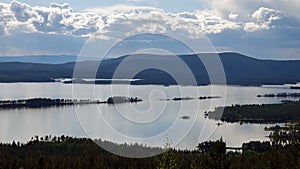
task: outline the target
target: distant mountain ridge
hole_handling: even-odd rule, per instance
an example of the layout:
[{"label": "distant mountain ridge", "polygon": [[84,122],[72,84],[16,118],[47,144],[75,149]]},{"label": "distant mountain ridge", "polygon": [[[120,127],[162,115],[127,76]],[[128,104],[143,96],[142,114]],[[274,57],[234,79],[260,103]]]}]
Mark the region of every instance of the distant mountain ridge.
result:
[{"label": "distant mountain ridge", "polygon": [[27,56],[0,56],[0,63],[3,62],[19,62],[36,63],[53,64],[59,64],[71,62],[75,62],[77,60],[77,56],[73,55],[29,55]]},{"label": "distant mountain ridge", "polygon": [[[300,81],[300,61],[298,60],[279,61],[271,60],[262,60],[235,53],[220,53],[219,55],[225,72],[227,84],[234,85],[253,85],[274,84],[295,83]],[[58,64],[10,62],[3,63],[0,63],[0,82],[51,82],[58,78],[72,78],[75,64],[74,62]],[[158,63],[156,64],[172,63],[172,57],[156,55],[151,55],[139,54],[141,55],[129,56],[125,56],[111,59],[103,60],[97,73],[96,79],[109,79],[112,78],[117,67],[126,59],[126,60],[130,59],[130,64],[128,64],[124,72],[118,72],[117,77],[121,79],[133,78],[127,73],[136,66],[145,63]],[[141,85],[146,84],[174,85],[178,83],[167,73],[156,69],[146,69],[146,70],[139,72],[134,78],[143,80],[132,81],[131,84]],[[207,72],[204,65],[201,61],[198,56],[194,54],[188,55],[180,55],[178,56],[191,70],[197,82],[197,85],[206,85],[211,83]],[[97,67],[98,63],[94,61],[85,61],[76,64],[78,65],[82,71],[79,78],[92,78],[92,70],[89,70],[90,67]],[[172,71],[176,71],[183,77],[185,76],[178,67],[170,65],[167,68]],[[200,57],[211,57],[211,54],[200,54]],[[84,81],[80,79],[79,83],[84,83]],[[96,83],[105,83],[98,80]],[[105,82],[109,84],[109,80],[105,81]],[[190,85],[188,83],[182,85]]]}]

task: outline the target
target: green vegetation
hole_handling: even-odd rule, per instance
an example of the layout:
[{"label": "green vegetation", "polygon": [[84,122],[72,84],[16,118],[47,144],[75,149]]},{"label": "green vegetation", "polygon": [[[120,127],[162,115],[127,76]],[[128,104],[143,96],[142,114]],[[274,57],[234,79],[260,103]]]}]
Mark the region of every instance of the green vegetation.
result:
[{"label": "green vegetation", "polygon": [[221,98],[221,96],[200,96],[199,99],[201,100],[212,99]]},{"label": "green vegetation", "polygon": [[172,143],[171,138],[170,140],[167,136],[166,140],[165,151],[161,157],[161,159],[159,163],[159,168],[162,169],[179,169],[179,168],[176,161],[175,160],[175,153],[176,153],[172,148]]},{"label": "green vegetation", "polygon": [[161,99],[161,101],[172,101],[170,100],[175,101],[184,101],[196,99],[203,100],[210,99],[214,99],[221,98],[221,96],[201,96],[197,98],[187,97],[176,97],[172,99]]},{"label": "green vegetation", "polygon": [[84,138],[73,138],[65,136],[57,137],[47,136],[39,138],[37,135],[25,144],[20,143],[0,144],[0,169],[5,169],[26,168],[37,169],[41,168],[46,169],[54,168],[59,169],[66,168],[83,169],[87,168],[100,169],[115,169],[119,168],[132,169],[154,169],[158,168],[165,169],[175,169],[179,168],[188,169],[237,169],[241,168],[254,169],[284,169],[288,168],[293,169],[298,169],[300,165],[300,120],[299,122],[291,124],[286,128],[284,128],[285,132],[290,133],[288,138],[282,131],[275,127],[277,131],[270,134],[271,142],[265,142],[253,141],[248,143],[244,143],[240,151],[231,151],[227,152],[226,149],[230,149],[222,139],[215,141],[208,141],[198,144],[197,149],[193,150],[178,150],[172,149],[168,141],[165,148],[165,152],[159,155],[147,158],[128,158],[122,157],[112,154],[101,148],[98,144],[117,148],[121,150],[127,149],[132,152],[142,153],[146,151],[154,151],[152,152],[163,151],[159,148],[151,148],[136,144],[131,145],[123,144],[119,145],[114,143],[98,140],[94,142],[90,139]]},{"label": "green vegetation", "polygon": [[217,107],[214,111],[206,112],[205,116],[212,119],[219,120],[227,122],[232,122],[263,123],[282,123],[294,121],[300,118],[300,101],[284,101],[279,104],[245,105],[234,105],[226,107]]},{"label": "green vegetation", "polygon": [[4,100],[0,101],[0,109],[5,109],[24,108],[40,108],[44,107],[63,106],[71,105],[86,104],[96,104],[105,103],[107,102],[103,102],[96,100],[97,101],[90,100],[86,100],[68,99],[59,99],[41,98],[34,98],[32,99],[11,100]]},{"label": "green vegetation", "polygon": [[[296,169],[300,168],[300,120],[296,121],[300,116],[300,101],[284,101],[280,104],[258,105],[236,105],[223,108],[219,106],[215,111],[206,113],[209,118],[220,117],[220,113],[224,108],[224,113],[221,119],[224,121],[234,122],[238,121],[243,122],[257,122],[261,123],[278,122],[294,122],[281,126],[277,125],[264,129],[271,131],[269,137],[270,141],[263,142],[253,141],[243,144],[240,148],[231,147],[227,147],[222,138],[216,141],[208,141],[199,143],[195,150],[179,150],[171,148],[171,144],[169,140],[164,148],[152,148],[137,144],[116,144],[111,142],[99,140],[93,140],[86,138],[74,138],[66,136],[55,137],[57,136],[33,137],[28,143],[13,142],[9,144],[0,143],[0,169],[30,168],[33,169],[61,169],[65,168],[84,169],[88,168],[99,169],[117,169],[121,168],[130,169],[182,169],[237,169],[241,168],[254,169]],[[109,147],[115,150],[125,151],[136,155],[148,152],[155,154],[160,152],[164,152],[159,155],[147,158],[128,158],[119,156],[111,153],[100,147]],[[11,104],[20,104],[31,105],[45,103],[45,106],[55,100],[34,99],[36,100],[20,100],[15,102],[7,101],[0,101],[0,105]],[[72,100],[58,100],[54,102],[60,104],[72,103]]]},{"label": "green vegetation", "polygon": [[[36,136],[29,141],[28,143],[24,144],[14,142],[11,144],[0,144],[0,169],[7,169],[24,168],[37,169],[41,168],[44,169],[51,168],[60,169],[69,168],[80,169],[95,168],[99,169],[122,168],[154,168],[158,166],[159,156],[154,158],[137,159],[133,159],[122,157],[112,154],[101,148],[94,142],[90,139],[84,138],[72,138],[64,135],[60,137],[55,137],[47,136],[40,138]],[[95,141],[98,143],[104,144],[107,146],[117,146],[121,149],[126,147],[132,151],[142,151],[148,149],[155,151],[162,150],[156,148],[152,149],[139,145],[119,145],[109,142],[98,140]]]},{"label": "green vegetation", "polygon": [[25,99],[15,100],[0,100],[0,109],[5,109],[26,108],[40,108],[44,107],[65,106],[72,105],[93,104],[106,104],[127,103],[140,102],[143,100],[136,97],[124,97],[116,96],[114,97],[110,97],[106,100],[108,101],[91,100],[87,99],[83,100],[71,99],[60,99],[40,98]]},{"label": "green vegetation", "polygon": [[115,97],[110,97],[107,99],[107,103],[109,104],[113,104],[126,103],[140,102],[143,100],[141,99],[136,97],[132,97],[118,96],[113,96]]},{"label": "green vegetation", "polygon": [[257,97],[275,97],[284,98],[288,97],[299,98],[300,97],[300,93],[279,93],[275,94],[271,94],[257,95]]},{"label": "green vegetation", "polygon": [[[27,59],[15,60],[18,61],[24,61],[22,62],[12,62],[0,63],[0,82],[54,82],[54,79],[63,78],[72,78],[89,79],[93,78],[102,79],[108,79],[101,81],[96,81],[95,84],[110,84],[116,70],[119,65],[126,59],[130,59],[130,64],[134,66],[141,63],[142,58],[147,58],[145,62],[157,63],[159,64],[170,63],[174,62],[172,57],[162,57],[159,55],[135,54],[137,55],[128,55],[116,58],[102,60],[100,66],[98,61],[85,61],[76,63],[76,67],[81,69],[80,77],[73,77],[73,73],[75,65],[74,59],[53,60],[43,61],[41,63],[37,63],[36,59]],[[226,83],[229,85],[249,85],[278,84],[286,84],[297,83],[300,78],[300,61],[282,61],[260,60],[252,58],[236,53],[219,53],[220,60],[222,63],[226,77]],[[210,84],[209,76],[202,60],[215,56],[215,54],[204,53],[202,54],[196,54],[178,55],[179,58],[189,67],[195,78],[196,83],[189,81],[182,81],[180,85],[206,85]],[[177,82],[166,72],[155,69],[148,69],[138,73],[134,78],[142,80],[133,81],[129,84],[142,85],[146,84],[161,85],[177,85]],[[99,65],[101,68],[94,77],[90,69],[92,67],[97,68]],[[130,78],[127,73],[119,74],[119,79],[126,79]],[[78,80],[73,83],[95,83],[79,80]],[[178,71],[178,67],[170,67],[170,71]],[[178,72],[181,77],[187,76],[182,72]],[[23,62],[32,61],[36,63],[25,63]],[[65,60],[71,63],[64,63]],[[51,64],[41,64],[43,63],[53,63]],[[64,64],[52,64],[54,63],[62,63]],[[10,59],[6,61],[15,61]],[[128,85],[128,82],[122,82]],[[116,83],[123,83],[120,81]],[[71,83],[71,81],[65,83]]]},{"label": "green vegetation", "polygon": [[188,100],[192,100],[194,98],[186,97],[176,97],[171,100],[176,101],[181,101]]},{"label": "green vegetation", "polygon": [[270,139],[273,144],[278,144],[276,145],[285,144],[283,145],[290,144],[299,144],[300,142],[300,120],[296,121],[298,122],[291,123],[287,125],[282,127],[277,125],[274,126],[269,128],[268,129],[272,131],[269,136]]}]

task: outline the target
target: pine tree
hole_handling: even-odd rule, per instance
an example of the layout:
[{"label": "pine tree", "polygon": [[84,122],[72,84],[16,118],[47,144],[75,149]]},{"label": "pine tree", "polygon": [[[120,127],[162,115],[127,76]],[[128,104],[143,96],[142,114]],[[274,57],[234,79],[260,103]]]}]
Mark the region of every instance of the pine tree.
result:
[{"label": "pine tree", "polygon": [[159,165],[159,169],[175,169],[179,168],[174,158],[175,156],[173,149],[171,147],[172,143],[171,138],[170,140],[167,136],[166,140],[166,144],[165,147],[166,151],[163,154]]}]

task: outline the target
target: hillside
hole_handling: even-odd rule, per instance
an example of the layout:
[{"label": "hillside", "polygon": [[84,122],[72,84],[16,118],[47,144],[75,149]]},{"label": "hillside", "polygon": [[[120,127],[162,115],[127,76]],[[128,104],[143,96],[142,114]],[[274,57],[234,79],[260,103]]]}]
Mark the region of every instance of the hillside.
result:
[{"label": "hillside", "polygon": [[0,59],[0,63],[5,62],[21,62],[34,63],[51,64],[61,64],[71,62],[75,62],[77,58],[77,56],[67,55],[32,55],[28,56],[1,56]]},{"label": "hillside", "polygon": [[[220,53],[219,55],[225,71],[227,84],[234,85],[251,85],[274,84],[295,83],[300,81],[300,61],[293,60],[289,61],[261,60],[236,53]],[[0,82],[50,82],[57,78],[72,78],[75,62],[59,64],[30,63],[18,62],[6,62],[4,63],[0,63]],[[149,63],[153,63],[153,65],[175,72],[183,79],[182,84],[187,86],[189,83],[189,78],[176,63],[173,58],[169,56],[151,55],[141,55],[125,56],[102,61],[100,68],[97,74],[97,79],[109,79],[113,77],[120,79],[125,79],[132,78],[129,73],[134,70],[138,66],[142,67]],[[143,80],[131,82],[133,84],[162,84],[169,85],[176,84],[175,80],[169,75],[167,73],[157,69],[147,69],[138,73],[134,78]],[[180,55],[179,57],[190,69],[194,75],[198,85],[205,85],[210,83],[205,67],[199,58],[195,55]],[[81,76],[77,78],[94,78],[92,75],[94,70],[88,70],[92,67],[98,67],[98,63],[94,61],[85,61],[77,64],[81,71]],[[115,73],[118,66],[121,62],[126,63],[124,69],[120,72]],[[203,60],[213,56],[210,54],[201,54]],[[95,83],[108,83],[108,81],[98,81]]]}]

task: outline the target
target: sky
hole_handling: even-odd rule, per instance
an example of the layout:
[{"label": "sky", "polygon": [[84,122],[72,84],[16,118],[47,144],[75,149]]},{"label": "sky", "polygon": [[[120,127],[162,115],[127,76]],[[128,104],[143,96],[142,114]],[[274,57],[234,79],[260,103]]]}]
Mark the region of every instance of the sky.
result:
[{"label": "sky", "polygon": [[[16,1],[1,0],[0,5],[0,56],[9,56],[38,55],[42,54],[53,55],[79,55],[87,42],[97,41],[97,50],[103,51],[108,50],[112,43],[140,33],[168,34],[173,35],[186,43],[200,44],[200,39],[205,38],[209,40],[216,51],[221,52],[231,51],[262,59],[274,59],[279,60],[300,59],[300,14],[300,0],[212,0],[208,1],[200,0],[181,1],[167,0],[160,1],[156,0],[98,0],[74,1],[68,0],[38,1],[34,0]],[[200,50],[196,52],[206,52]]]}]

